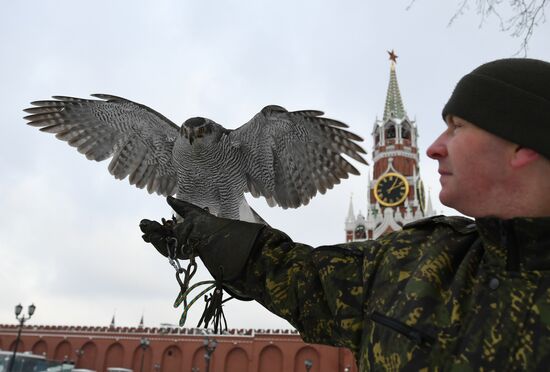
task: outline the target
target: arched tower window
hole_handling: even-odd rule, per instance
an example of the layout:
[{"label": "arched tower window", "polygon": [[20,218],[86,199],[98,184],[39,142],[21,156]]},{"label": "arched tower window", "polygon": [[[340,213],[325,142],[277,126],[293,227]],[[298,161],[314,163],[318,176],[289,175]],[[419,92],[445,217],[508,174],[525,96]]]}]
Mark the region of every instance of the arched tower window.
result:
[{"label": "arched tower window", "polygon": [[401,138],[405,140],[411,140],[411,128],[409,124],[405,123],[403,123],[401,129]]},{"label": "arched tower window", "polygon": [[366,233],[365,226],[363,225],[358,225],[355,230],[355,239],[366,239]]},{"label": "arched tower window", "polygon": [[396,135],[395,126],[393,125],[391,125],[386,128],[386,130],[385,135],[386,139],[395,139]]}]

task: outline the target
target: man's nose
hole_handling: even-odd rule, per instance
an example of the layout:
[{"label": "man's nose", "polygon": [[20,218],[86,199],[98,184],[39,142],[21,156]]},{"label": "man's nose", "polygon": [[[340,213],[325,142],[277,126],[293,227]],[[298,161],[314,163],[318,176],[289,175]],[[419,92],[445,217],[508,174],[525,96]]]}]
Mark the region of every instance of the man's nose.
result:
[{"label": "man's nose", "polygon": [[444,133],[438,137],[428,148],[426,152],[427,156],[435,160],[437,160],[445,157],[448,155],[446,143],[445,138],[445,133]]}]

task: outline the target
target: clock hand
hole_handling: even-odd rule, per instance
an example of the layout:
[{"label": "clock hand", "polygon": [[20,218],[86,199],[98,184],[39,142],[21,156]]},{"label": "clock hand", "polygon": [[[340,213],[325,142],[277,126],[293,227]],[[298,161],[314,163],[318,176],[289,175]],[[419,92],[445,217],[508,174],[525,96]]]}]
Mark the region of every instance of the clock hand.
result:
[{"label": "clock hand", "polygon": [[398,179],[396,178],[393,183],[391,187],[389,188],[388,192],[390,192],[397,187],[401,185],[397,185],[397,183]]}]

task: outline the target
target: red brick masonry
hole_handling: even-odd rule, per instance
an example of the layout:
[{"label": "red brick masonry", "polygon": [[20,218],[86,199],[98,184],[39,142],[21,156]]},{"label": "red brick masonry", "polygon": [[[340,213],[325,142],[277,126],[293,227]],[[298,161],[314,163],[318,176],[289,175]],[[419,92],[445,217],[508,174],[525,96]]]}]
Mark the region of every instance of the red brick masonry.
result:
[{"label": "red brick masonry", "polygon": [[[197,371],[206,371],[204,355],[205,351],[204,342],[208,337],[217,341],[218,345],[212,356],[209,372],[250,372],[254,371],[269,372],[306,371],[304,361],[308,359],[313,362],[310,372],[357,371],[351,351],[345,349],[304,343],[297,332],[288,330],[236,329],[229,330],[225,335],[206,336],[202,330],[193,328],[161,328],[58,326],[24,326],[18,351],[31,351],[52,360],[70,360],[76,363],[76,368],[85,368],[97,371],[105,371],[109,367],[119,367],[130,368],[137,372],[156,372]],[[13,350],[18,329],[16,325],[0,325],[0,349]],[[141,338],[147,338],[151,344],[145,350],[140,347]]]}]

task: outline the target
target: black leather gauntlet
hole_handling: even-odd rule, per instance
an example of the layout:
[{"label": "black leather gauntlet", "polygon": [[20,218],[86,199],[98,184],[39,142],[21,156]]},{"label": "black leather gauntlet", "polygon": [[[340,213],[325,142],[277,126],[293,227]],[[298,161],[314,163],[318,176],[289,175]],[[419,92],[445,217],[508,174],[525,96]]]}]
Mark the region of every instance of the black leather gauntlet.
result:
[{"label": "black leather gauntlet", "polygon": [[[247,261],[256,238],[264,225],[217,217],[192,204],[168,196],[167,200],[169,205],[183,218],[183,222],[177,223],[173,220],[167,221],[163,219],[163,225],[155,221],[141,220],[140,227],[144,234],[142,239],[153,244],[158,251],[165,256],[173,258],[187,259],[194,252],[198,254],[214,278],[224,282],[236,279],[241,273]],[[174,248],[170,248],[173,244]]]}]

